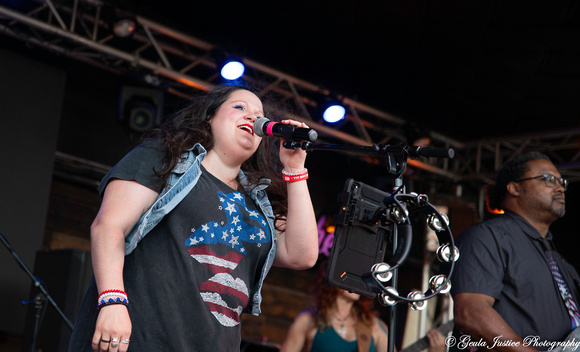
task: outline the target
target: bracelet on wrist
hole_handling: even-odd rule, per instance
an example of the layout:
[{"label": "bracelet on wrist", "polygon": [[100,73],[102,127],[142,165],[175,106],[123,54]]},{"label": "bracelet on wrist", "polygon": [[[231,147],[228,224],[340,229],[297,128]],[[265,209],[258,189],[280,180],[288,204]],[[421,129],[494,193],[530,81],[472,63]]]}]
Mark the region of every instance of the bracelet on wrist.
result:
[{"label": "bracelet on wrist", "polygon": [[126,300],[128,299],[122,299],[118,297],[115,299],[109,298],[109,300],[105,301],[104,300],[98,303],[97,306],[97,310],[99,310],[104,307],[111,305],[121,304],[126,306],[127,308],[129,304],[130,303]]},{"label": "bracelet on wrist", "polygon": [[299,172],[293,173],[289,172],[284,169],[282,169],[282,173],[283,175],[292,176],[302,175],[303,174],[308,173],[308,170],[305,168]]},{"label": "bracelet on wrist", "polygon": [[98,297],[97,302],[99,302],[103,300],[107,297],[111,297],[115,298],[116,297],[120,297],[126,299],[128,299],[127,295],[123,293],[110,292],[108,293],[103,293]]},{"label": "bracelet on wrist", "polygon": [[104,294],[111,293],[116,293],[125,294],[127,293],[122,290],[116,289],[109,289],[111,290],[106,290],[101,292],[99,295],[99,296]]},{"label": "bracelet on wrist", "polygon": [[282,169],[283,179],[286,182],[296,182],[308,179],[309,175],[308,176],[308,171],[305,167],[305,169],[298,173],[290,173]]},{"label": "bracelet on wrist", "polygon": [[128,295],[122,290],[114,289],[106,290],[100,293],[97,300],[97,308],[99,309],[103,306],[113,304],[121,304],[128,305]]}]

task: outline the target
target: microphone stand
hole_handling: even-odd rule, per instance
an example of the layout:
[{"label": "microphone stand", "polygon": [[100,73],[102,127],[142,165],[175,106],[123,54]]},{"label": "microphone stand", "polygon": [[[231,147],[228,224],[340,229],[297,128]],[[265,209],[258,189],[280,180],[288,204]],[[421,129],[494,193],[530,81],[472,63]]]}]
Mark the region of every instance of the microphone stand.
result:
[{"label": "microphone stand", "polygon": [[[390,154],[394,156],[402,153],[405,154],[404,159],[399,160],[395,160],[391,157],[387,162],[390,173],[402,178],[402,174],[405,169],[407,156],[412,158],[421,156],[428,157],[453,158],[455,154],[454,150],[449,148],[419,147],[421,146],[394,146],[379,144],[370,146],[348,145],[324,144],[313,143],[308,141],[287,140],[283,142],[283,147],[290,149],[302,149],[308,152],[314,150],[346,151],[355,152],[361,152],[369,154],[382,155],[386,155],[388,159]],[[402,166],[401,170],[394,170],[400,166]],[[404,163],[405,165],[397,165],[397,163]]]},{"label": "microphone stand", "polygon": [[57,312],[72,331],[74,327],[73,323],[67,318],[62,310],[58,306],[49,293],[44,283],[34,275],[10,244],[6,237],[0,232],[0,239],[24,271],[31,279],[36,287],[40,290],[40,294],[36,296],[34,300],[28,301],[23,301],[24,304],[34,303],[36,311],[34,328],[31,347],[30,351],[33,352],[36,345],[38,335],[46,307],[45,302],[49,302],[56,310]]},{"label": "microphone stand", "polygon": [[[369,154],[385,155],[388,171],[393,177],[393,191],[403,193],[405,193],[405,188],[403,184],[403,174],[407,165],[407,158],[420,156],[431,157],[454,158],[454,149],[411,146],[401,146],[379,145],[367,146],[347,145],[325,144],[317,144],[307,141],[286,140],[282,146],[288,149],[295,149],[299,148],[308,152],[314,150],[348,151],[353,152],[361,152]],[[389,308],[388,352],[394,352],[394,343],[396,335],[396,313],[395,304]],[[396,226],[392,226],[392,238],[393,242],[392,255],[394,255],[397,249],[398,237]],[[398,267],[392,270],[391,286],[397,291]]]},{"label": "microphone stand", "polygon": [[35,319],[33,329],[32,341],[30,347],[30,351],[33,352],[35,351],[36,344],[38,335],[42,321],[43,321],[46,310],[46,306],[44,297],[40,294],[30,301],[22,301],[22,305],[34,304],[35,312]]}]

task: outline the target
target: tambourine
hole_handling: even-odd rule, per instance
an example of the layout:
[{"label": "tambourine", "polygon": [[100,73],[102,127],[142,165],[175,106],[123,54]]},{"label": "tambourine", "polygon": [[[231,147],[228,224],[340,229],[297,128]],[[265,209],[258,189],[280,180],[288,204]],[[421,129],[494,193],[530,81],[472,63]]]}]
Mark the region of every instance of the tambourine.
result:
[{"label": "tambourine", "polygon": [[[428,200],[427,195],[409,194],[395,194],[384,199],[385,208],[378,209],[373,216],[384,225],[390,223],[396,225],[398,240],[395,252],[387,263],[381,262],[373,265],[369,274],[364,277],[365,282],[369,287],[374,287],[373,291],[378,292],[377,298],[381,304],[393,306],[400,302],[406,302],[415,310],[420,310],[426,308],[426,301],[438,294],[444,294],[449,292],[451,288],[450,277],[453,271],[454,265],[459,256],[459,252],[455,245],[449,226],[449,220],[446,215],[439,212]],[[410,251],[412,240],[412,228],[410,220],[410,213],[420,212],[426,215],[428,225],[437,235],[440,245],[436,252],[437,259],[441,262],[451,264],[444,267],[449,268],[445,274],[441,273],[431,277],[429,281],[429,288],[424,292],[412,291],[404,298],[393,286],[384,286],[393,278],[393,271],[404,262]]]}]

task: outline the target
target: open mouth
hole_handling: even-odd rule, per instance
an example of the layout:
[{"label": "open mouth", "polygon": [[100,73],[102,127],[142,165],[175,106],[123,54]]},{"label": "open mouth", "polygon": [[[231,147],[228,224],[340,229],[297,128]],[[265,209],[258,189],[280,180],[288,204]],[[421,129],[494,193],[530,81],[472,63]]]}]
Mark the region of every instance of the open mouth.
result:
[{"label": "open mouth", "polygon": [[251,125],[247,124],[243,124],[243,125],[238,126],[238,128],[243,130],[246,131],[252,135],[254,135],[253,127]]}]

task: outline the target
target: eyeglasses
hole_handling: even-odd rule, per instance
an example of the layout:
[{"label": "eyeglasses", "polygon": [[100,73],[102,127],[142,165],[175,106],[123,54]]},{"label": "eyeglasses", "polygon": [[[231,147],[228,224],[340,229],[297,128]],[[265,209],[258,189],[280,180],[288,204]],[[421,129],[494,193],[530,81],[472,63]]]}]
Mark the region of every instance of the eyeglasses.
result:
[{"label": "eyeglasses", "polygon": [[528,180],[536,179],[540,179],[543,178],[546,186],[551,188],[555,188],[556,186],[556,182],[558,182],[564,189],[564,191],[567,191],[568,186],[568,182],[566,179],[562,178],[557,178],[556,176],[549,174],[543,174],[543,175],[532,177],[515,180],[512,182],[520,182]]}]

